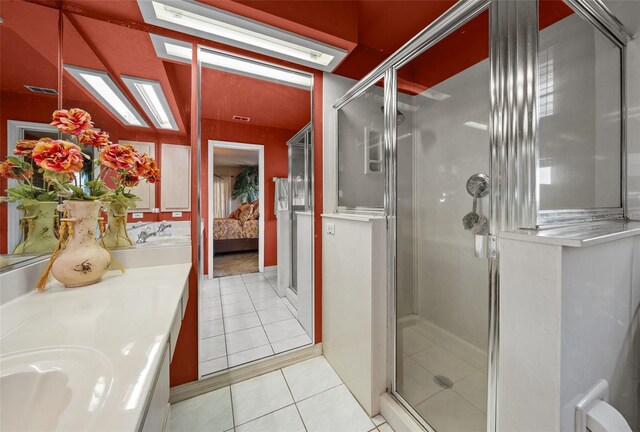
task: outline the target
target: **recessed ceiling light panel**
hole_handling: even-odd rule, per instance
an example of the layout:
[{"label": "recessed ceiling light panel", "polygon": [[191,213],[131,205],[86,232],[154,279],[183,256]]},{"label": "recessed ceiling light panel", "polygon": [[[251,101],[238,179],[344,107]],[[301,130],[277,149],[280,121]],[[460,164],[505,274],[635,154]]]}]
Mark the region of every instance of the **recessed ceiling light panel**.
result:
[{"label": "recessed ceiling light panel", "polygon": [[128,76],[121,76],[121,77],[138,102],[157,128],[171,130],[179,130],[169,104],[163,91],[160,82],[146,79]]},{"label": "recessed ceiling light panel", "polygon": [[[203,66],[220,70],[300,88],[308,90],[312,84],[312,75],[298,72],[272,64],[258,61],[212,49],[203,49],[200,54],[199,59]],[[191,63],[192,55],[192,44],[185,42],[152,34],[151,38],[158,57],[185,63]]]},{"label": "recessed ceiling light panel", "polygon": [[240,48],[329,72],[333,71],[346,55],[347,51],[253,20],[190,0],[183,0],[179,2],[168,0],[137,0],[145,22]]},{"label": "recessed ceiling light panel", "polygon": [[64,69],[89,92],[117,118],[126,126],[150,127],[112,79],[107,72],[79,67],[70,65],[64,65]]}]

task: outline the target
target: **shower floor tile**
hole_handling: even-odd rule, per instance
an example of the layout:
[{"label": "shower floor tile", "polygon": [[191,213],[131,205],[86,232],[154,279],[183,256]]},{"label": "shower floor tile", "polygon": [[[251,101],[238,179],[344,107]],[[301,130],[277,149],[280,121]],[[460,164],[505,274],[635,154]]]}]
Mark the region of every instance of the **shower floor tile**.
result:
[{"label": "shower floor tile", "polygon": [[456,431],[479,431],[486,430],[487,377],[486,368],[480,358],[482,354],[475,348],[469,349],[466,343],[461,344],[455,337],[446,338],[446,333],[419,318],[415,318],[398,324],[398,348],[402,353],[402,362],[397,369],[397,387],[400,395],[416,409],[430,425],[439,432]]},{"label": "shower floor tile", "polygon": [[479,432],[486,431],[486,415],[479,410],[453,390],[443,390],[415,407],[418,413],[435,429],[439,432],[458,432],[462,431],[469,432]]}]

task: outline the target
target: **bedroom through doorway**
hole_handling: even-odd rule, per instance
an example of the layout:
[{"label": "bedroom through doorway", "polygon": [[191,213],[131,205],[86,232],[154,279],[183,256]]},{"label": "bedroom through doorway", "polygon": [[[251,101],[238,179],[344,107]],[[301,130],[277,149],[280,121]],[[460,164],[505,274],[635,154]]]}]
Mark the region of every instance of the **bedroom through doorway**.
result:
[{"label": "bedroom through doorway", "polygon": [[264,187],[264,158],[262,145],[216,141],[210,141],[210,193],[210,210],[213,216],[211,255],[209,264],[212,276],[218,278],[264,271],[264,240],[265,230],[262,198]]}]

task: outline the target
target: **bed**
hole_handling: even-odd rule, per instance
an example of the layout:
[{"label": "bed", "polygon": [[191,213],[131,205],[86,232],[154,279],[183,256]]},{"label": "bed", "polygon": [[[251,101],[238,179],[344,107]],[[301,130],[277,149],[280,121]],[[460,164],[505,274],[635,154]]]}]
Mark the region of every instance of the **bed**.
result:
[{"label": "bed", "polygon": [[[251,218],[247,220],[246,213],[242,215],[242,211],[234,213],[227,218],[218,218],[214,219],[214,254],[222,253],[258,250],[259,236],[259,218],[256,210],[253,209]],[[251,207],[257,208],[257,204]]]}]

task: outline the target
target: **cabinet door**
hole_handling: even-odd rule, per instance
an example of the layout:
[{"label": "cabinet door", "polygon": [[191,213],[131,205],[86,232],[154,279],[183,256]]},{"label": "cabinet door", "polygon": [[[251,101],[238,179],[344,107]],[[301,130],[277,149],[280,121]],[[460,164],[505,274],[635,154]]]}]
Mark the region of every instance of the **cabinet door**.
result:
[{"label": "cabinet door", "polygon": [[169,409],[169,398],[170,394],[169,379],[169,366],[170,358],[169,348],[168,344],[165,350],[164,357],[161,368],[156,381],[152,390],[151,399],[147,408],[141,432],[159,432],[164,429],[167,416],[167,411]]},{"label": "cabinet door", "polygon": [[[139,212],[151,212],[155,206],[155,184],[150,184],[145,181],[141,181],[139,185],[130,190],[141,199],[137,201],[135,210]],[[145,153],[154,158],[155,158],[155,143],[151,142],[125,141],[119,141],[119,144],[125,144],[130,145],[135,148],[137,152]]]},{"label": "cabinet door", "polygon": [[182,145],[162,144],[162,156],[161,160],[162,170],[161,193],[161,211],[190,211],[191,199],[191,147]]}]

